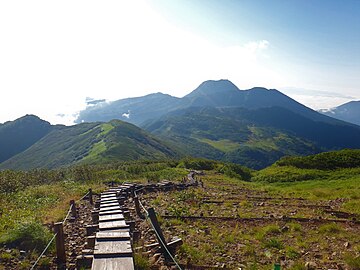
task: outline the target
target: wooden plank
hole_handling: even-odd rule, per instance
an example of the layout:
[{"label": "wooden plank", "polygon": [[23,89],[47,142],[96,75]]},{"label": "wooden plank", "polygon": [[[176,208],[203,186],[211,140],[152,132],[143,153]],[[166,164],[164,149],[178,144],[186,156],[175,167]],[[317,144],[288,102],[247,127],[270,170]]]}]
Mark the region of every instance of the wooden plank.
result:
[{"label": "wooden plank", "polygon": [[116,198],[116,193],[110,193],[108,194],[101,194],[100,198],[103,199],[108,198],[112,198],[112,197]]},{"label": "wooden plank", "polygon": [[121,210],[121,209],[120,205],[116,206],[115,206],[103,208],[100,209],[100,212],[106,212],[114,210]]},{"label": "wooden plank", "polygon": [[92,266],[92,270],[131,270],[135,269],[134,267],[133,258],[131,257],[122,257],[120,258],[94,258]]},{"label": "wooden plank", "polygon": [[100,203],[100,209],[108,208],[111,207],[115,206],[119,206],[119,204],[116,200],[116,202],[102,203]]},{"label": "wooden plank", "polygon": [[99,222],[109,221],[124,220],[124,218],[123,214],[107,214],[109,215],[105,215],[99,216]]},{"label": "wooden plank", "polygon": [[129,224],[128,226],[125,222],[125,220],[119,220],[117,221],[111,221],[99,222],[99,230],[106,230],[120,228],[129,228]]},{"label": "wooden plank", "polygon": [[132,251],[131,244],[129,240],[118,240],[112,241],[96,239],[94,251],[94,256],[101,257],[109,256],[110,255],[115,257],[116,256],[132,256]]},{"label": "wooden plank", "polygon": [[100,202],[105,202],[118,201],[118,199],[115,195],[114,197],[104,198],[100,199]]},{"label": "wooden plank", "polygon": [[99,216],[110,215],[119,214],[123,214],[123,210],[119,209],[121,210],[118,209],[116,210],[112,210],[99,212]]},{"label": "wooden plank", "polygon": [[102,231],[96,233],[96,239],[103,240],[130,240],[130,234],[128,229],[124,229],[120,230]]},{"label": "wooden plank", "polygon": [[102,196],[111,195],[116,195],[116,191],[107,190],[107,191],[101,193]]}]

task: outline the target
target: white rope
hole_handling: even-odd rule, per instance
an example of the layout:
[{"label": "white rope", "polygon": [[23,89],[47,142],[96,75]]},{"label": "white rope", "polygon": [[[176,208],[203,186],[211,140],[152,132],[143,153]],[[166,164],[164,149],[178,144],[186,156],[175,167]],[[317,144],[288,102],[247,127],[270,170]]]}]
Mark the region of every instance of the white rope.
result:
[{"label": "white rope", "polygon": [[85,195],[75,202],[78,202],[84,199],[90,192],[88,191]]},{"label": "white rope", "polygon": [[65,224],[65,223],[69,216],[71,212],[73,205],[71,204],[67,213],[67,214],[62,223]]},{"label": "white rope", "polygon": [[49,247],[51,243],[52,243],[55,238],[57,234],[58,233],[56,233],[49,242],[48,244],[38,258],[35,262],[30,269],[31,270],[35,269],[34,268],[37,264],[41,258],[45,253]]},{"label": "white rope", "polygon": [[167,246],[162,240],[159,234],[155,228],[155,227],[149,218],[147,214],[147,219],[149,220],[152,227],[155,232],[155,233],[157,236],[157,237],[162,244],[162,245],[165,249],[165,250],[173,261],[178,268],[179,270],[183,270],[182,269],[175,259],[172,255],[170,251],[168,250]]},{"label": "white rope", "polygon": [[[176,260],[172,255],[170,251],[168,250],[167,246],[162,240],[154,225],[149,217],[148,212],[143,205],[140,199],[139,198],[139,203],[141,207],[142,207],[146,214],[146,218],[149,222],[155,233],[157,237],[162,244],[162,245],[165,249],[165,250],[173,261],[178,268],[179,270],[183,270],[182,269],[179,264],[178,264]],[[135,192],[135,196],[137,196],[136,191]]]}]

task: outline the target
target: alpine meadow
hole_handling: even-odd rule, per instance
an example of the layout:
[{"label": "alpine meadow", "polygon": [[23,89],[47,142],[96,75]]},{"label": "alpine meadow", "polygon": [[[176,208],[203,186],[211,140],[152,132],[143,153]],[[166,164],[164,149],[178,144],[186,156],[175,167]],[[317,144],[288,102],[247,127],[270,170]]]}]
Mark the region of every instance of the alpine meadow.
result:
[{"label": "alpine meadow", "polygon": [[247,270],[360,270],[360,0],[307,1],[255,0],[160,1],[156,0],[112,1],[102,2],[80,0],[59,2],[14,0],[0,3],[0,270],[56,270],[186,270],[226,269]]}]

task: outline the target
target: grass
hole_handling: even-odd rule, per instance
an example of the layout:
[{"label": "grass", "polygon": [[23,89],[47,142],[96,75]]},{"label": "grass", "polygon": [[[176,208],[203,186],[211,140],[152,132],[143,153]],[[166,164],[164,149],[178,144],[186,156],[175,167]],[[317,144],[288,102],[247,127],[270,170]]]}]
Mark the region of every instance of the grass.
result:
[{"label": "grass", "polygon": [[360,256],[358,255],[359,256],[354,256],[350,254],[346,254],[348,255],[345,255],[345,260],[346,264],[351,268],[349,269],[356,270],[360,269]]},{"label": "grass", "polygon": [[94,144],[93,145],[87,156],[86,156],[81,160],[84,161],[94,161],[99,158],[99,155],[107,150],[106,143],[102,140]]},{"label": "grass", "polygon": [[15,247],[24,250],[35,250],[41,252],[45,247],[53,235],[45,227],[38,223],[34,221],[30,222],[27,222],[16,224],[17,225],[6,234],[2,235],[0,238],[0,243],[8,246],[9,247]]},{"label": "grass", "polygon": [[212,140],[204,138],[202,139],[198,139],[202,142],[206,143],[219,150],[224,152],[228,152],[236,150],[239,146],[240,148],[240,144],[227,139],[217,140]]}]

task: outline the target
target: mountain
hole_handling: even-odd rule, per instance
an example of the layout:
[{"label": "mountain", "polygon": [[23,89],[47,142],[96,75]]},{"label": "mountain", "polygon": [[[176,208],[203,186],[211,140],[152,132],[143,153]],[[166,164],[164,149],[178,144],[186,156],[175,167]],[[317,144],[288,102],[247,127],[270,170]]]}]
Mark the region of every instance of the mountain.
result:
[{"label": "mountain", "polygon": [[360,148],[360,128],[341,122],[330,123],[316,121],[281,107],[272,107],[253,109],[235,107],[231,108],[193,107],[170,113],[159,120],[146,124],[145,129],[162,138],[169,140],[178,151],[185,155],[210,158],[238,163],[257,169],[266,167],[285,155],[307,155],[333,149],[352,148]]},{"label": "mountain", "polygon": [[174,157],[176,154],[173,150],[154,137],[143,130],[131,124],[118,120],[114,120],[108,123],[85,123],[72,126],[64,126],[54,129],[24,151],[12,157],[0,164],[0,169],[22,169],[45,168],[54,168],[77,164],[102,163],[116,161],[120,161],[144,159],[162,159]]},{"label": "mountain", "polygon": [[84,122],[105,121],[109,121],[113,119],[119,119],[141,126],[146,125],[147,122],[156,120],[170,112],[191,107],[207,107],[220,108],[239,107],[253,109],[277,106],[282,107],[309,118],[313,120],[331,123],[339,122],[338,120],[325,116],[295,101],[277,90],[258,87],[247,90],[241,90],[228,80],[210,80],[202,83],[193,91],[182,98],[178,98],[159,93],[147,95],[143,97],[124,99],[108,103],[104,102],[92,106],[88,106],[85,110],[81,111],[76,121],[78,123]]},{"label": "mountain", "polygon": [[321,113],[328,116],[341,120],[358,125],[360,125],[360,101],[351,101],[349,102],[336,107],[329,110],[325,109],[318,111]]},{"label": "mountain", "polygon": [[96,122],[100,121],[105,122],[115,119],[119,119],[125,121],[138,125],[150,119],[155,119],[178,107],[180,103],[180,99],[172,96],[160,93],[156,93],[140,97],[123,99],[107,103],[108,102],[101,102],[92,106],[88,106],[86,109],[81,111],[75,122],[77,123],[88,122]]},{"label": "mountain", "polygon": [[23,151],[45,136],[47,134],[54,128],[51,124],[33,115],[27,115],[14,121],[9,121],[3,124],[0,124],[0,163],[19,153]]}]

